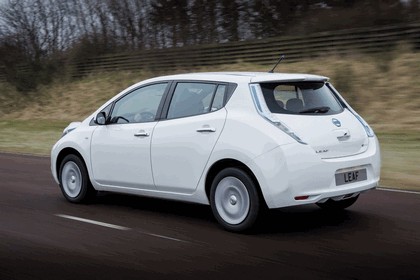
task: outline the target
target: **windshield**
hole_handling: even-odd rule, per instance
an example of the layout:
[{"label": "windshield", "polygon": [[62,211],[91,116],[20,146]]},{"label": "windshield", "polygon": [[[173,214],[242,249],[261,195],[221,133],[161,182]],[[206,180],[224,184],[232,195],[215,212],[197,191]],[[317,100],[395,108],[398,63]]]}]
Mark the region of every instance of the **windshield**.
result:
[{"label": "windshield", "polygon": [[286,83],[276,82],[272,83],[260,83],[261,90],[267,106],[271,113],[288,114],[336,114],[342,112],[342,107],[335,97],[333,93],[327,85],[323,82],[290,82]]}]

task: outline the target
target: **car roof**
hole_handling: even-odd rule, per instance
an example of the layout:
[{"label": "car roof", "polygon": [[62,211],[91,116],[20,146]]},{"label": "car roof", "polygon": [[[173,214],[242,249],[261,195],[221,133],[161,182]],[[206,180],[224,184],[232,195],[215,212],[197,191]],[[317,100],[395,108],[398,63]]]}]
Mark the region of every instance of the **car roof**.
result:
[{"label": "car roof", "polygon": [[163,76],[151,79],[150,81],[169,80],[192,80],[213,81],[230,82],[239,83],[243,82],[250,83],[255,83],[277,81],[328,81],[329,78],[323,76],[306,74],[290,73],[278,73],[256,72],[202,72],[200,73],[190,73],[173,75],[167,76]]}]

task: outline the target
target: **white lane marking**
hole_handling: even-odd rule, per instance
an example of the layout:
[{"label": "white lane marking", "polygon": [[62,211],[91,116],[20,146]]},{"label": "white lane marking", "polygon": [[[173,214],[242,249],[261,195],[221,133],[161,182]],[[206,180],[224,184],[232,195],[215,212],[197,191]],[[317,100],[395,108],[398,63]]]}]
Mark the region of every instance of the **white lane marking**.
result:
[{"label": "white lane marking", "polygon": [[179,239],[166,236],[162,235],[155,234],[146,232],[140,232],[143,234],[151,236],[160,238],[170,240],[180,242],[189,243],[191,242],[187,241]]},{"label": "white lane marking", "polygon": [[78,221],[92,224],[110,228],[121,230],[130,230],[130,228],[125,227],[117,225],[111,224],[93,220],[87,219],[82,218],[68,215],[60,214],[55,214],[55,216],[56,216],[67,219],[74,220]]},{"label": "white lane marking", "polygon": [[378,187],[375,189],[379,190],[384,191],[394,192],[403,193],[415,194],[420,195],[420,192],[415,191],[401,190],[388,188],[384,188],[380,187],[379,189]]},{"label": "white lane marking", "polygon": [[[130,228],[112,224],[102,222],[73,216],[62,214],[55,214],[55,216],[67,219],[88,223],[101,226],[120,230],[130,230]],[[180,242],[189,243],[191,242],[175,238],[157,234],[155,234],[143,231],[138,231],[142,234],[151,236],[163,239]]]}]

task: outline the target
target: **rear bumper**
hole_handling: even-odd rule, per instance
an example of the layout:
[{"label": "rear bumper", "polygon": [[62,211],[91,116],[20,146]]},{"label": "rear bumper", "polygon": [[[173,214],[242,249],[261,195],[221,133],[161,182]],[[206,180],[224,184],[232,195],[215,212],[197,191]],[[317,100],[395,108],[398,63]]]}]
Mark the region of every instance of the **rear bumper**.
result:
[{"label": "rear bumper", "polygon": [[[364,153],[352,156],[332,159],[321,159],[314,151],[311,147],[297,143],[280,146],[271,151],[256,158],[249,164],[259,182],[266,203],[269,208],[276,208],[322,202],[329,198],[338,198],[345,195],[358,193],[375,188],[378,184],[380,177],[380,168],[381,164],[379,144],[376,137],[369,138],[369,144],[368,148]],[[335,173],[339,170],[348,168],[366,168],[367,172],[367,180],[337,186],[335,182]],[[303,196],[308,198],[300,200],[294,198]]]}]

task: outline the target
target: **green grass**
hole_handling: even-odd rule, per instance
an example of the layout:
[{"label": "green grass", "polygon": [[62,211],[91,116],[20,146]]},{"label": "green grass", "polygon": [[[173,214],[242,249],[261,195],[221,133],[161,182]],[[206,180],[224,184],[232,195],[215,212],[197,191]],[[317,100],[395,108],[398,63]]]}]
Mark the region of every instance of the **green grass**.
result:
[{"label": "green grass", "polygon": [[4,152],[19,153],[28,153],[38,155],[48,155],[54,143],[59,139],[64,128],[69,122],[45,120],[2,120],[0,123],[0,151]]},{"label": "green grass", "polygon": [[398,132],[378,133],[378,137],[381,145],[382,157],[382,174],[381,185],[394,188],[415,190],[420,191],[420,132],[409,132]]}]

